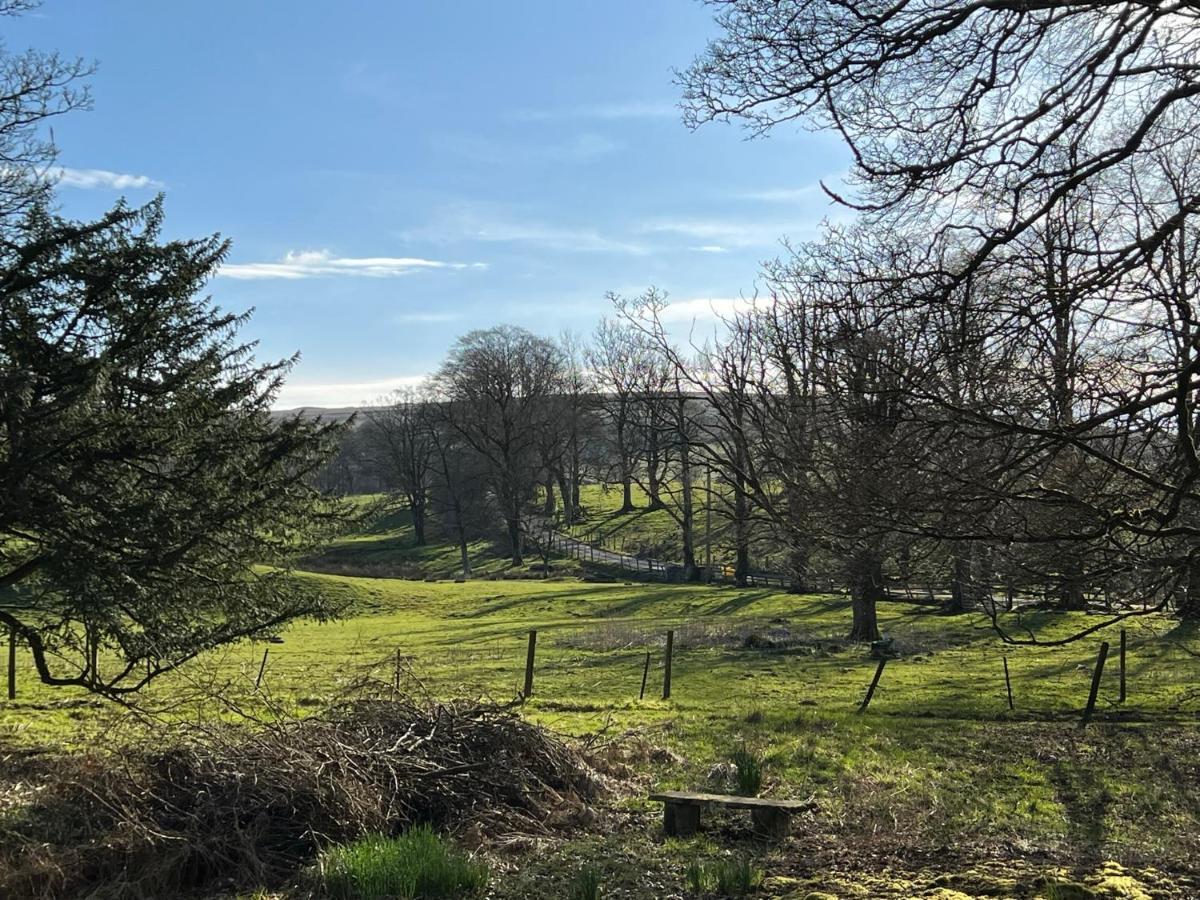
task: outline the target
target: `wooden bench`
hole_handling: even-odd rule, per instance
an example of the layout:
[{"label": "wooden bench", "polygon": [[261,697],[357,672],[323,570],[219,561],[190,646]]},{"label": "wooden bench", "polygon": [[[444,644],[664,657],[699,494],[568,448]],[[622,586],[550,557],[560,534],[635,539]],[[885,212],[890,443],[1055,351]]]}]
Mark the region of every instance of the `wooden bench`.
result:
[{"label": "wooden bench", "polygon": [[791,813],[812,808],[813,801],[787,800],[677,791],[665,791],[648,795],[651,801],[664,803],[664,833],[669,836],[689,836],[698,831],[701,809],[712,806],[736,809],[750,809],[756,832],[772,838],[782,838],[788,835]]}]

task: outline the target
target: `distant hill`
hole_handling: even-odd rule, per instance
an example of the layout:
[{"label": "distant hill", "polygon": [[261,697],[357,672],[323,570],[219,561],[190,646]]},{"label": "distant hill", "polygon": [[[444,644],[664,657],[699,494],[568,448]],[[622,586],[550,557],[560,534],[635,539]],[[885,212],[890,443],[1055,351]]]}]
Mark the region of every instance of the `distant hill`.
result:
[{"label": "distant hill", "polygon": [[284,410],[272,410],[271,415],[277,419],[291,418],[297,415],[309,419],[320,419],[326,421],[344,421],[355,413],[374,408],[365,406],[361,407],[354,406],[331,408],[305,406]]}]

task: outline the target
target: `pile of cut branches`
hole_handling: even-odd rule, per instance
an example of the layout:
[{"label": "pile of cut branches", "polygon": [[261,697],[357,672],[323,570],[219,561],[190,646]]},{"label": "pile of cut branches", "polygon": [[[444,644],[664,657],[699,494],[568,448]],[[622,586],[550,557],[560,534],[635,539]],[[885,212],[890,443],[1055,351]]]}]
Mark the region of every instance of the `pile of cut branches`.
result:
[{"label": "pile of cut branches", "polygon": [[392,833],[418,821],[453,830],[475,824],[488,835],[544,833],[562,822],[563,807],[583,808],[601,790],[596,775],[575,750],[501,706],[477,704],[419,704],[405,699],[352,701],[311,718],[249,728],[229,725],[187,729],[154,749],[56,758],[43,763],[39,787],[21,807],[0,812],[0,897],[162,897],[197,890],[230,890],[285,883],[324,846],[370,832]]}]

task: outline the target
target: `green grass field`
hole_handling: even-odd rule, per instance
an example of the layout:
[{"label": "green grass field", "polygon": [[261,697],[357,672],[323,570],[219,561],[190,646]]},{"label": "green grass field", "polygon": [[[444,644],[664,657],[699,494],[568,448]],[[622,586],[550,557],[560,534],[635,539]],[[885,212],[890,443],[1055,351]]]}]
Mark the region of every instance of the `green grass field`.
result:
[{"label": "green grass field", "polygon": [[[797,596],[775,591],[633,583],[585,583],[575,579],[436,581],[310,574],[326,590],[349,602],[353,613],[336,623],[296,623],[282,633],[283,643],[244,644],[206,657],[151,686],[142,703],[167,718],[312,710],[339,697],[364,677],[393,680],[399,655],[405,686],[441,698],[480,695],[510,701],[521,688],[528,630],[538,629],[535,689],[523,712],[533,720],[602,748],[631,779],[613,802],[619,827],[561,844],[528,860],[497,896],[520,896],[521,876],[552,886],[585,863],[597,864],[613,888],[659,877],[663,893],[615,893],[611,896],[679,896],[687,861],[744,845],[757,855],[775,896],[906,896],[937,888],[943,896],[1155,896],[1151,893],[1095,893],[1126,884],[1110,860],[1136,870],[1138,890],[1184,878],[1196,864],[1200,819],[1200,770],[1196,724],[1200,708],[1200,636],[1172,619],[1153,617],[1129,622],[1128,700],[1119,705],[1116,629],[1062,648],[1005,648],[980,615],[946,616],[929,607],[887,603],[880,611],[881,627],[903,654],[888,663],[869,711],[855,712],[877,663],[863,646],[847,644],[848,600],[836,595]],[[643,799],[649,788],[728,788],[719,768],[741,746],[765,759],[765,795],[816,799],[817,810],[783,849],[750,845],[734,819],[694,841],[661,841],[656,808]],[[25,655],[18,656],[19,699],[0,705],[0,741],[25,745],[112,745],[134,714],[71,691],[40,687]],[[1100,639],[1115,647],[1103,676],[1096,720],[1085,730],[1077,725]],[[1020,625],[1047,639],[1093,620],[1081,614],[1038,612],[1022,616]],[[404,530],[396,526],[345,537],[339,544],[383,558]],[[676,631],[672,698],[661,700],[664,635]],[[1090,884],[1093,894],[1046,893],[1046,875]],[[1001,654],[1008,654],[1016,709],[1008,710]],[[638,699],[646,652],[652,657],[646,699]],[[260,694],[253,690],[265,649],[269,651]]]}]

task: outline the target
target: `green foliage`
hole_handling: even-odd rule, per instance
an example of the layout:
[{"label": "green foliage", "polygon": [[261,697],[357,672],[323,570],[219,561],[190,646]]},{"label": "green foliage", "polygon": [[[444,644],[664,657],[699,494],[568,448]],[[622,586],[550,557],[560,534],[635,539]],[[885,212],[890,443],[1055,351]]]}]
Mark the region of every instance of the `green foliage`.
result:
[{"label": "green foliage", "polygon": [[686,882],[690,892],[695,895],[701,895],[707,890],[711,880],[709,872],[704,864],[699,860],[693,859],[689,863],[685,873]]},{"label": "green foliage", "polygon": [[734,897],[745,896],[753,892],[761,883],[763,876],[762,870],[755,866],[747,856],[737,856],[718,859],[711,864],[710,869],[717,891],[721,896]]},{"label": "green foliage", "polygon": [[763,761],[752,751],[743,745],[734,752],[731,759],[735,767],[735,779],[737,793],[743,796],[757,796],[762,787],[763,773]]},{"label": "green foliage", "polygon": [[571,900],[600,900],[603,896],[603,880],[601,874],[597,868],[589,865],[580,870],[576,875],[571,885],[570,894]]},{"label": "green foliage", "polygon": [[763,872],[753,864],[749,857],[742,855],[731,857],[722,857],[709,862],[694,860],[690,862],[685,873],[685,877],[689,891],[698,897],[713,890],[720,897],[742,897],[753,893],[762,882]]},{"label": "green foliage", "polygon": [[[228,250],[222,240],[161,241],[162,207],[158,201],[138,210],[119,206],[96,222],[80,224],[35,210],[0,255],[0,483],[5,486],[0,526],[0,624],[14,629],[33,654],[41,681],[114,694],[138,689],[146,679],[205,650],[250,635],[263,635],[296,616],[328,613],[323,599],[285,571],[290,557],[321,540],[332,509],[317,496],[308,481],[332,449],[333,427],[272,417],[270,406],[290,362],[259,364],[237,334],[246,317],[215,308],[201,293]],[[108,650],[105,668],[91,663]]]},{"label": "green foliage", "polygon": [[397,837],[373,835],[327,850],[321,857],[321,876],[325,890],[337,900],[375,900],[379,898],[450,898],[467,896],[481,892],[487,886],[489,874],[487,866],[474,861],[450,846],[427,826],[419,826]]}]

